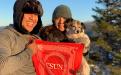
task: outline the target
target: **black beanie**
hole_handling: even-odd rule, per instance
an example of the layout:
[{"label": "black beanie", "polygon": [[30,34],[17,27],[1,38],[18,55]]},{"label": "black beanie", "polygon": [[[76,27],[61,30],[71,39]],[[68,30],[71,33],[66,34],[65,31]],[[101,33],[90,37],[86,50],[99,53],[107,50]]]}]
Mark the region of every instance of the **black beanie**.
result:
[{"label": "black beanie", "polygon": [[64,5],[60,5],[56,7],[53,13],[52,18],[52,19],[60,17],[68,18],[72,18],[72,16],[70,8]]}]

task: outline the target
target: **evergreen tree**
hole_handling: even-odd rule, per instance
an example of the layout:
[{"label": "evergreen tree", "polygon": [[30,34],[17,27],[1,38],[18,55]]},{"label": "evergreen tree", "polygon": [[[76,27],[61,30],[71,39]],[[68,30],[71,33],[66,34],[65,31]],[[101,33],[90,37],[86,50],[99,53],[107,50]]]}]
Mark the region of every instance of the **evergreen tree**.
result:
[{"label": "evergreen tree", "polygon": [[[98,38],[96,40],[97,45],[103,48],[105,51],[109,52],[116,51],[114,52],[119,52],[121,49],[121,0],[98,0],[97,3],[102,5],[102,8],[100,7],[93,8],[93,12],[94,11],[98,14],[94,15],[93,16],[94,20],[95,19],[97,26],[94,28],[95,30],[98,34]],[[121,57],[121,56],[119,56],[117,57]],[[121,61],[121,58],[120,59]]]},{"label": "evergreen tree", "polygon": [[[103,9],[99,9],[101,8],[97,7],[94,9],[93,10],[97,12],[99,15],[98,19],[101,19],[114,25],[118,25],[121,26],[121,0],[98,0],[97,3],[99,4],[103,4],[101,5],[105,8]],[[96,18],[96,16],[93,17]]]}]

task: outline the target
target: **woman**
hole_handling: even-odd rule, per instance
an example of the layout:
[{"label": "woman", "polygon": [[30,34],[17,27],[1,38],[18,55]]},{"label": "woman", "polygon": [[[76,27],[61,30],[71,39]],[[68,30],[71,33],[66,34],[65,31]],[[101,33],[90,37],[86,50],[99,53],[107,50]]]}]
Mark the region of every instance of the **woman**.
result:
[{"label": "woman", "polygon": [[[56,7],[54,11],[52,16],[52,20],[53,24],[49,26],[47,26],[41,29],[40,32],[40,37],[44,40],[55,42],[68,42],[64,40],[66,40],[65,31],[64,33],[65,30],[64,23],[67,19],[72,18],[72,16],[71,11],[69,7],[65,5],[60,5]],[[78,73],[76,74],[83,75],[90,75],[90,69],[88,64],[84,57],[83,57],[82,61],[82,65],[80,66],[80,70],[76,72]]]},{"label": "woman", "polygon": [[15,4],[14,5],[13,22],[15,22],[11,25],[7,27],[1,31],[0,30],[0,35],[3,35],[0,38],[0,75],[35,75],[35,69],[34,69],[31,57],[33,53],[34,53],[36,48],[36,44],[33,42],[32,42],[34,35],[38,34],[40,27],[41,29],[42,24],[40,16],[41,17],[43,13],[43,10],[41,4],[36,0],[16,0]]}]

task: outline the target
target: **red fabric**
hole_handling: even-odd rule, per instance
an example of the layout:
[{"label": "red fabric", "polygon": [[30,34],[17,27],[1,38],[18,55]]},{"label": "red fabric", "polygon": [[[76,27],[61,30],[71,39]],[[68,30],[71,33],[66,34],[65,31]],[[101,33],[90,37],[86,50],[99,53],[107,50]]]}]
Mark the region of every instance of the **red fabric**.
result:
[{"label": "red fabric", "polygon": [[72,75],[73,72],[73,75],[75,75],[76,71],[77,70],[78,70],[81,64],[82,58],[82,54],[84,46],[83,44],[68,43],[64,43],[50,42],[38,40],[36,40],[36,42],[38,46],[37,54],[36,52],[32,57],[32,58],[36,72],[36,75]]}]

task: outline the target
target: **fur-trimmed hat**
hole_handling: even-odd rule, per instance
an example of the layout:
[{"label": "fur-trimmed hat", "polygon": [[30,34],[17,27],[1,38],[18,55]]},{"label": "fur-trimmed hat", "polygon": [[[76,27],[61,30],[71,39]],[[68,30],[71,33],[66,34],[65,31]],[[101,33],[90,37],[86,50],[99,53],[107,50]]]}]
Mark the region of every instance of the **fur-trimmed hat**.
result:
[{"label": "fur-trimmed hat", "polygon": [[[14,28],[19,32],[25,34],[37,34],[38,33],[40,28],[41,28],[42,24],[41,17],[43,14],[43,9],[41,3],[37,0],[16,0],[16,1],[14,5],[13,16]],[[38,20],[37,24],[31,32],[29,32],[24,28],[22,26],[22,21],[24,13],[37,13],[38,15]]]},{"label": "fur-trimmed hat", "polygon": [[60,17],[68,18],[72,18],[72,16],[71,11],[69,7],[65,5],[60,5],[56,7],[53,13],[52,18],[52,19]]}]

